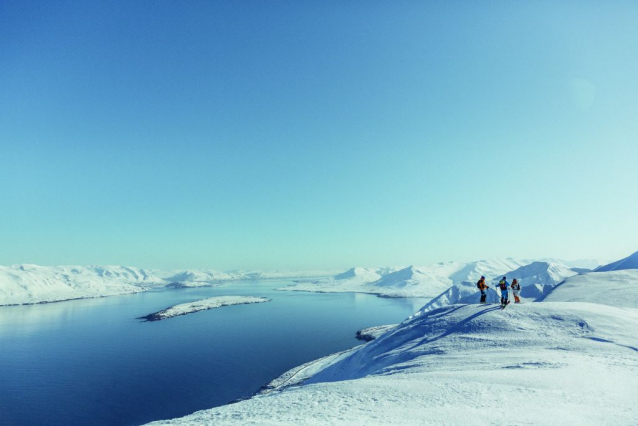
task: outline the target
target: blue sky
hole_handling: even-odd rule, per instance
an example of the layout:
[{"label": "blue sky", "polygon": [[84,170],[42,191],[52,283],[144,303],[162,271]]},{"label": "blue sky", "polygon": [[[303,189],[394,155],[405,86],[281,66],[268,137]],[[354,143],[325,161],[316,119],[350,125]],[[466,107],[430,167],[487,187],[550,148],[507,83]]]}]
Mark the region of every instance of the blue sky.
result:
[{"label": "blue sky", "polygon": [[620,258],[638,250],[638,8],[637,2],[362,2],[181,2],[159,1],[49,2],[3,1],[0,10],[0,264],[119,264],[161,268],[270,269],[343,268],[353,265],[401,265],[498,257]]}]

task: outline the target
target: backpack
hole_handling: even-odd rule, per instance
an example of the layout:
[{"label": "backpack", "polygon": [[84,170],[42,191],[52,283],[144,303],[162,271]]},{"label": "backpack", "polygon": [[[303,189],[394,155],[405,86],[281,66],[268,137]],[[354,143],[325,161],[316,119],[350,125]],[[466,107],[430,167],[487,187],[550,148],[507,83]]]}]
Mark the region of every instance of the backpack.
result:
[{"label": "backpack", "polygon": [[502,279],[499,283],[500,289],[503,290],[507,290],[507,286],[505,281],[503,280]]}]

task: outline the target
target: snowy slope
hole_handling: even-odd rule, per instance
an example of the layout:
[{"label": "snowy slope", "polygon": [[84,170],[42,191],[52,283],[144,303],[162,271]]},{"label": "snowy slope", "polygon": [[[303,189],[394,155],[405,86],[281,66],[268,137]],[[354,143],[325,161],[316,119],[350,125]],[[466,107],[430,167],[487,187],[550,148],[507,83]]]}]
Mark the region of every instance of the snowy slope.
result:
[{"label": "snowy slope", "polygon": [[638,252],[637,252],[625,258],[620,260],[600,267],[594,270],[596,272],[603,272],[619,270],[634,269],[638,269]]},{"label": "snowy slope", "polygon": [[638,269],[633,270],[625,270],[605,272],[595,272],[576,276],[569,278],[558,286],[543,299],[544,302],[588,302],[604,304],[612,306],[638,309]]},{"label": "snowy slope", "polygon": [[24,264],[5,267],[0,265],[0,305],[22,304],[48,302],[80,298],[105,296],[140,292],[148,289],[167,284],[162,279],[143,269],[119,266],[63,266],[49,267]]},{"label": "snowy slope", "polygon": [[635,424],[638,419],[638,356],[638,311],[588,303],[532,303],[501,310],[491,306],[459,305],[420,312],[379,338],[335,360],[309,378],[304,385],[273,392],[234,404],[198,412],[184,418],[152,423],[156,425],[239,425],[248,424],[271,425],[332,425],[511,424],[566,425]]}]

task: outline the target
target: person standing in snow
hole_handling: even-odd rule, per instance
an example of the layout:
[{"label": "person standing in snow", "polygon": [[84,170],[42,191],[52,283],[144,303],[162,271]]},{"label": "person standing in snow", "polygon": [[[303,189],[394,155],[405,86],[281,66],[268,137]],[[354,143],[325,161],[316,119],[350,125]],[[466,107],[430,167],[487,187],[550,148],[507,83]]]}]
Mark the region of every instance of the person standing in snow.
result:
[{"label": "person standing in snow", "polygon": [[486,290],[490,288],[485,284],[485,277],[481,276],[480,280],[477,282],[477,286],[481,292],[480,304],[481,303],[482,304],[486,303],[486,297],[487,295]]},{"label": "person standing in snow", "polygon": [[517,279],[513,279],[513,281],[511,285],[512,292],[515,300],[515,303],[520,303],[519,293],[520,291],[520,285]]},{"label": "person standing in snow", "polygon": [[509,304],[509,300],[508,299],[509,295],[509,291],[508,291],[510,286],[509,282],[507,282],[505,275],[499,282],[499,287],[501,294],[501,307],[503,308]]}]

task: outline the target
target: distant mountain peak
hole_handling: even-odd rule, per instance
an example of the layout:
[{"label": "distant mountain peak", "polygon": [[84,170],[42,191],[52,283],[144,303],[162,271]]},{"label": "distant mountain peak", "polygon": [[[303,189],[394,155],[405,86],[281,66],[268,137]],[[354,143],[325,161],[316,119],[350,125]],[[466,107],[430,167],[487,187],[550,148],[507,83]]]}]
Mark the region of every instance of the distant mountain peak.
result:
[{"label": "distant mountain peak", "polygon": [[621,270],[634,269],[638,269],[638,252],[636,252],[631,255],[627,257],[612,263],[605,265],[601,266],[594,271],[596,272],[603,272]]}]

